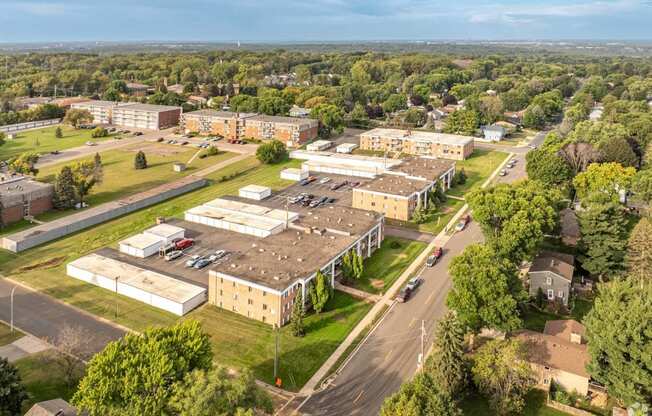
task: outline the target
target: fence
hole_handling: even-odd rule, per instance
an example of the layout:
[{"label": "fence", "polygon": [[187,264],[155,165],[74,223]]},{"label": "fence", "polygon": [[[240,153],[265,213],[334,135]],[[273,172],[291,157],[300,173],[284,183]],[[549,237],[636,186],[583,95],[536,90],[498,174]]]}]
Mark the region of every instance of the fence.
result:
[{"label": "fence", "polygon": [[199,178],[192,175],[171,183],[162,185],[144,192],[100,205],[26,230],[2,238],[2,247],[13,252],[20,252],[33,247],[65,236],[84,229],[152,205],[197,189],[207,184],[207,179]]},{"label": "fence", "polygon": [[41,120],[37,121],[33,121],[22,123],[0,126],[0,132],[10,133],[23,131],[25,130],[54,125],[60,123],[61,119],[57,118],[58,119]]}]

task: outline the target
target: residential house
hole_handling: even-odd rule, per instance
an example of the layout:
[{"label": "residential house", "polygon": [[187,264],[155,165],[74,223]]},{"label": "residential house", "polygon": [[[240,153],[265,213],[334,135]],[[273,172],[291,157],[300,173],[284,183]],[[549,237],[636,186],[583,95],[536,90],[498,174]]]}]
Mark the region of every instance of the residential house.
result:
[{"label": "residential house", "polygon": [[150,86],[145,84],[133,82],[129,82],[125,84],[130,95],[138,97],[145,97],[149,92],[154,90]]},{"label": "residential house", "polygon": [[291,109],[289,111],[289,116],[291,117],[295,117],[304,118],[309,116],[311,111],[309,108],[305,108],[297,106],[298,105],[293,105]]},{"label": "residential house", "polygon": [[482,129],[484,140],[485,141],[493,142],[497,141],[501,141],[506,135],[507,131],[504,127],[496,124],[487,126],[483,126]]},{"label": "residential house", "polygon": [[514,333],[515,338],[525,343],[528,354],[528,360],[535,373],[538,388],[548,391],[553,382],[569,392],[575,391],[582,396],[586,396],[590,388],[590,376],[586,369],[590,357],[585,339],[585,326],[574,320],[555,320],[546,322],[543,333],[527,330],[522,330]]},{"label": "residential house", "polygon": [[540,288],[548,301],[560,301],[563,305],[567,306],[571,289],[574,270],[574,256],[567,254],[548,251],[543,251],[533,261],[528,273],[529,279],[529,295],[535,298]]},{"label": "residential house", "polygon": [[77,416],[78,414],[77,409],[73,407],[63,399],[59,398],[40,402],[33,405],[25,414],[25,416]]}]

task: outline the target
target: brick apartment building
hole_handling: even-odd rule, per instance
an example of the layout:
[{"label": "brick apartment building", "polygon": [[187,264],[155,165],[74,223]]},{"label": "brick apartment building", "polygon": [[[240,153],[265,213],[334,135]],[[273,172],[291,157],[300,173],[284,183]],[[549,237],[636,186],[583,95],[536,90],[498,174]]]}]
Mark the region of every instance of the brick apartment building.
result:
[{"label": "brick apartment building", "polygon": [[310,119],[300,118],[262,115],[251,113],[238,113],[206,109],[183,114],[181,124],[182,128],[188,133],[193,132],[204,134],[220,135],[228,140],[250,138],[260,140],[267,140],[276,139],[282,141],[289,147],[296,147],[317,137],[318,133],[318,121]]},{"label": "brick apartment building", "polygon": [[377,176],[372,180],[353,189],[352,204],[354,208],[378,212],[383,214],[388,218],[404,221],[410,220],[417,207],[427,208],[429,203],[428,199],[429,193],[439,184],[445,190],[450,188],[455,171],[455,162],[447,160],[427,158],[414,158],[405,160],[402,164],[389,169],[384,173]]},{"label": "brick apartment building", "polygon": [[182,110],[181,107],[133,103],[125,103],[97,100],[92,100],[73,104],[70,108],[88,110],[93,116],[93,123],[100,124],[109,124],[124,127],[153,130],[158,130],[176,126],[179,122]]},{"label": "brick apartment building", "polygon": [[53,208],[52,201],[54,190],[53,185],[40,182],[34,180],[23,176],[5,176],[0,173],[0,224],[5,225],[17,222],[28,216],[33,216],[41,214]]},{"label": "brick apartment building", "polygon": [[458,160],[464,160],[472,154],[474,149],[474,141],[473,137],[431,132],[379,128],[378,128],[360,134],[360,148],[365,150],[395,152],[412,155],[427,156]]}]

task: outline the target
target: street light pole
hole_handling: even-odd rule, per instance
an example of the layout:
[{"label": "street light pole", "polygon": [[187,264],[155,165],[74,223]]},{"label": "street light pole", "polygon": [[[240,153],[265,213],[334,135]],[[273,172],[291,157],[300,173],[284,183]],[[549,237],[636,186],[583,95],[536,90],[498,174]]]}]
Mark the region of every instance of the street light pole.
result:
[{"label": "street light pole", "polygon": [[17,287],[18,286],[14,286],[11,291],[10,298],[10,310],[11,308],[10,315],[10,330],[12,334],[14,331],[14,294]]}]

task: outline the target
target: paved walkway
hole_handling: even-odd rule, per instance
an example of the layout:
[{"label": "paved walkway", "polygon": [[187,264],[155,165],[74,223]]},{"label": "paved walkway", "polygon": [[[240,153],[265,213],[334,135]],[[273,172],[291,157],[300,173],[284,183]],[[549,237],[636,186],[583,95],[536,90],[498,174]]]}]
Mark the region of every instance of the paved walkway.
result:
[{"label": "paved walkway", "polygon": [[0,357],[7,358],[10,362],[14,362],[29,355],[44,351],[51,348],[48,344],[40,339],[33,336],[27,335],[7,345],[0,347]]},{"label": "paved walkway", "polygon": [[337,281],[335,281],[335,289],[349,294],[354,297],[373,303],[378,302],[381,298],[381,296],[368,293],[367,292],[344,285]]},{"label": "paved walkway", "polygon": [[244,153],[237,156],[228,159],[224,161],[208,167],[203,169],[199,171],[194,174],[195,176],[204,177],[209,175],[225,167],[237,162],[245,159],[251,156],[251,153]]}]

